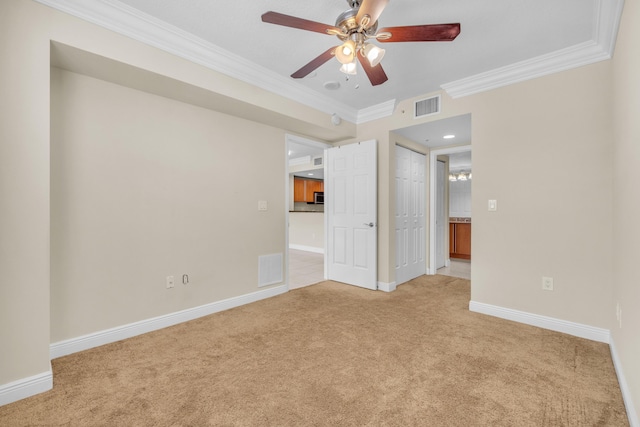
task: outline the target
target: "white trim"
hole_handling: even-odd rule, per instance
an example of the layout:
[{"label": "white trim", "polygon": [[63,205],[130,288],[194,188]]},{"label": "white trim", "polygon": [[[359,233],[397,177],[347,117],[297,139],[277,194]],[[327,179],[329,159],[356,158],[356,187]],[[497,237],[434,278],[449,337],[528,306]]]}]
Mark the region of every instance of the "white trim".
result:
[{"label": "white trim", "polygon": [[289,244],[289,248],[292,249],[321,254],[325,254],[324,248],[313,247],[309,246],[293,244]]},{"label": "white trim", "polygon": [[472,145],[466,145],[464,146],[450,147],[446,148],[434,149],[430,151],[429,166],[429,203],[428,207],[429,213],[429,243],[429,255],[428,260],[427,275],[434,275],[437,273],[437,269],[431,266],[436,266],[436,220],[435,216],[436,194],[436,167],[437,157],[440,155],[472,151]]},{"label": "white trim", "polygon": [[[117,0],[88,1],[82,0],[35,0],[40,3],[175,55],[237,79],[298,102],[328,114],[337,114],[348,121],[358,124],[392,115],[395,105],[395,99],[360,110],[351,107],[321,94],[280,75],[165,22],[144,13]],[[457,98],[611,58],[621,17],[624,0],[595,0],[593,40],[501,68],[440,85],[451,97]]]},{"label": "white trim", "polygon": [[622,11],[624,0],[595,0],[594,21],[593,25],[594,31],[593,40],[523,61],[441,85],[441,86],[453,99],[474,94],[566,70],[609,59],[612,57]]},{"label": "white trim", "polygon": [[366,122],[371,121],[390,116],[392,115],[396,105],[396,101],[397,100],[393,99],[388,101],[362,109],[357,112],[357,119],[356,124],[361,124]]},{"label": "white trim", "polygon": [[53,359],[77,352],[125,339],[195,319],[201,317],[282,294],[288,291],[288,287],[284,285],[278,286],[223,300],[184,310],[136,322],[78,337],[50,344],[50,357]]},{"label": "white trim", "polygon": [[334,113],[355,124],[359,116],[357,110],[297,83],[291,79],[280,75],[207,41],[129,6],[117,0],[88,1],[84,0],[36,0],[37,2],[131,38],[208,68],[306,105],[328,114]]},{"label": "white trim", "polygon": [[50,366],[49,370],[36,375],[25,378],[2,385],[0,385],[0,406],[15,402],[19,400],[45,392],[53,388],[53,374]]},{"label": "white trim", "polygon": [[392,292],[396,290],[397,289],[397,285],[395,281],[390,283],[384,282],[380,282],[380,280],[377,284],[378,290],[386,292]]},{"label": "white trim", "polygon": [[612,336],[609,344],[610,346],[610,350],[614,366],[622,394],[630,427],[640,427],[640,421],[634,406],[632,396],[625,378],[621,362],[618,356],[617,350]]},{"label": "white trim", "polygon": [[599,328],[545,316],[530,313],[474,301],[470,301],[469,306],[470,311],[488,315],[517,322],[563,333],[599,342],[610,343],[610,331],[607,329]]}]

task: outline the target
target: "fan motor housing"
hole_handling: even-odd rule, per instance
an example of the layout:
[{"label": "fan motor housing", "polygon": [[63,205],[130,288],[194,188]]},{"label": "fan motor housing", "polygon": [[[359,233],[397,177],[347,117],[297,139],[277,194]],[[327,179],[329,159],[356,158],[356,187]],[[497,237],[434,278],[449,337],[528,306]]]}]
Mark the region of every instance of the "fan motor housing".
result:
[{"label": "fan motor housing", "polygon": [[[341,29],[346,34],[351,34],[355,32],[360,28],[356,20],[356,18],[360,5],[359,7],[359,3],[357,6],[348,10],[340,14],[336,20],[335,26]],[[374,24],[363,30],[364,33],[368,35],[374,35],[377,29],[378,24],[377,20]]]}]

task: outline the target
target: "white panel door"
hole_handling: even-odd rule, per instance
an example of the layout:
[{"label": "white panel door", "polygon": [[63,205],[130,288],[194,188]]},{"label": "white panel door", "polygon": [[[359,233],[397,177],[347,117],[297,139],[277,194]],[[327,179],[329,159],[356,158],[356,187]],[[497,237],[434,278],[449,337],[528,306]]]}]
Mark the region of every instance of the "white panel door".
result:
[{"label": "white panel door", "polygon": [[445,175],[445,163],[437,160],[436,183],[436,255],[436,269],[440,268],[445,266],[445,262],[446,256],[445,252],[446,226],[447,223],[445,215],[445,183],[449,181]]},{"label": "white panel door", "polygon": [[396,283],[400,284],[426,273],[426,268],[425,249],[426,251],[425,180],[426,156],[396,145],[396,206],[395,223],[396,245]]},{"label": "white panel door", "polygon": [[325,214],[327,221],[327,235],[326,258],[328,279],[371,289],[377,289],[377,150],[376,141],[372,140],[328,149],[325,152]]}]

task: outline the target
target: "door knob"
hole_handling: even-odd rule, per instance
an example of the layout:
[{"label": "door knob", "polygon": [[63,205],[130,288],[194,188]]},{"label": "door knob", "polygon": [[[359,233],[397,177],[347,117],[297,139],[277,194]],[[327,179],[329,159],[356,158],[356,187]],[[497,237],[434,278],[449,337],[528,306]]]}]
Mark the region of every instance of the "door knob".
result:
[{"label": "door knob", "polygon": [[364,223],[365,226],[374,227],[375,224],[372,222],[368,223]]}]

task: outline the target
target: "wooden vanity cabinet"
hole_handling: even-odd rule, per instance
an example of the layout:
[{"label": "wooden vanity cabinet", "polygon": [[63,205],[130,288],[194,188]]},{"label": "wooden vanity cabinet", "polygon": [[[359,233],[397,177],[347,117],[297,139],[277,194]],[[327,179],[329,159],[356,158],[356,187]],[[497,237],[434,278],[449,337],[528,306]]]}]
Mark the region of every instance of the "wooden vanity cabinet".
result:
[{"label": "wooden vanity cabinet", "polygon": [[449,242],[450,254],[450,258],[470,260],[471,254],[471,223],[466,223],[450,222],[450,238]]}]

